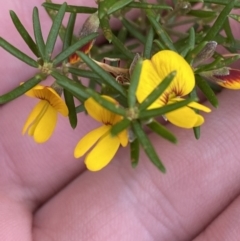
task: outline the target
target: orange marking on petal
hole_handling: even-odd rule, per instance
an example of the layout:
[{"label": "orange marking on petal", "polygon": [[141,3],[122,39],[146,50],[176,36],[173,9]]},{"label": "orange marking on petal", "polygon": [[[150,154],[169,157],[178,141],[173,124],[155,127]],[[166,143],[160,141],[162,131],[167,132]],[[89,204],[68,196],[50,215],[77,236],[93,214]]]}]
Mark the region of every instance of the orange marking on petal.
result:
[{"label": "orange marking on petal", "polygon": [[226,88],[233,89],[240,89],[240,70],[236,69],[229,69],[229,74],[227,75],[213,75],[218,84]]}]

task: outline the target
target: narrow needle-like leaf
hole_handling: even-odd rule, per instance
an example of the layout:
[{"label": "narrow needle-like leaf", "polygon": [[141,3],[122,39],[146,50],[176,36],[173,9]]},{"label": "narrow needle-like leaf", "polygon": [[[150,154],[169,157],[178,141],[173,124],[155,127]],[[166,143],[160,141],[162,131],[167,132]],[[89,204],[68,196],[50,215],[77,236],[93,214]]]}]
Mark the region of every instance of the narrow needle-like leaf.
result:
[{"label": "narrow needle-like leaf", "polygon": [[70,124],[73,129],[77,126],[77,117],[76,110],[74,102],[74,100],[73,96],[68,90],[64,89],[64,98],[69,111],[69,116],[68,114]]},{"label": "narrow needle-like leaf", "polygon": [[167,140],[173,143],[177,143],[177,139],[176,138],[167,128],[155,121],[150,122],[152,123],[147,124],[148,127],[157,134]]},{"label": "narrow needle-like leaf", "polygon": [[10,15],[15,26],[19,33],[22,37],[25,42],[34,54],[38,57],[40,56],[38,49],[36,44],[23,25],[14,11],[11,10],[10,13]]},{"label": "narrow needle-like leaf", "polygon": [[67,5],[68,4],[64,3],[63,4],[60,8],[54,20],[47,39],[46,44],[45,51],[45,55],[46,61],[49,61],[51,58],[52,54],[56,41],[57,37],[59,33],[59,30],[61,26],[64,15],[66,11],[66,7]]},{"label": "narrow needle-like leaf", "polygon": [[111,102],[104,98],[99,94],[94,91],[95,90],[90,89],[86,89],[86,93],[88,93],[97,103],[101,105],[105,108],[114,113],[122,116],[126,116],[126,112],[124,108],[117,104],[117,105]]},{"label": "narrow needle-like leaf", "polygon": [[164,166],[158,156],[153,146],[148,137],[144,132],[139,122],[135,121],[132,125],[134,132],[138,140],[142,146],[145,152],[154,165],[162,172],[165,173],[166,171],[166,170]]},{"label": "narrow needle-like leaf", "polygon": [[4,48],[5,50],[17,58],[29,65],[33,67],[38,68],[39,66],[37,62],[30,57],[25,54],[2,38],[0,36],[0,47]]},{"label": "narrow needle-like leaf", "polygon": [[157,116],[161,116],[176,109],[183,107],[192,102],[197,100],[194,98],[188,98],[188,99],[181,101],[180,101],[176,103],[166,105],[162,107],[148,110],[143,110],[143,111],[139,113],[139,118],[143,119],[147,119],[156,117]]},{"label": "narrow needle-like leaf", "polygon": [[128,104],[129,108],[131,108],[135,106],[136,102],[136,92],[138,85],[141,72],[142,66],[142,59],[139,59],[137,63],[134,68],[133,73],[130,80],[130,85],[128,91]]},{"label": "narrow needle-like leaf", "polygon": [[39,53],[43,60],[44,58],[45,60],[44,56],[45,52],[45,44],[43,38],[41,27],[39,16],[38,9],[35,7],[34,6],[33,13],[33,24],[34,34],[35,38]]},{"label": "narrow needle-like leaf", "polygon": [[130,143],[130,147],[131,163],[133,168],[135,168],[138,164],[140,151],[140,147],[138,139],[137,138],[132,142]]},{"label": "narrow needle-like leaf", "polygon": [[[77,13],[88,14],[95,13],[97,10],[97,8],[81,6],[68,5],[66,9],[66,12]],[[58,11],[60,9],[61,5],[62,4],[46,3],[46,2],[42,4],[42,6],[49,9],[56,10]]]},{"label": "narrow needle-like leaf", "polygon": [[63,87],[63,88],[68,90],[69,92],[83,103],[89,96],[86,92],[86,87],[85,87],[81,84],[72,80],[56,71],[53,71],[51,74],[56,80],[59,85]]},{"label": "narrow needle-like leaf", "polygon": [[71,13],[69,18],[68,25],[67,25],[65,34],[63,44],[63,50],[64,50],[70,46],[72,42],[73,33],[76,17],[76,13]]},{"label": "narrow needle-like leaf", "polygon": [[108,9],[107,14],[109,15],[117,11],[130,4],[133,0],[121,0],[119,1],[118,1],[115,3]]},{"label": "narrow needle-like leaf", "polygon": [[111,130],[111,134],[114,136],[118,135],[118,134],[124,130],[126,130],[129,126],[131,123],[131,121],[125,118],[123,119],[119,122],[112,126]]},{"label": "narrow needle-like leaf", "polygon": [[80,57],[91,69],[94,72],[102,79],[102,83],[105,83],[110,86],[117,91],[118,91],[118,93],[125,97],[126,97],[126,93],[122,86],[120,86],[112,76],[106,72],[100,67],[91,59],[88,56],[81,52],[77,52]]},{"label": "narrow needle-like leaf", "polygon": [[22,95],[26,92],[31,89],[47,77],[44,75],[36,74],[38,75],[36,75],[22,84],[23,85],[20,85],[13,90],[8,93],[4,94],[5,95],[0,96],[0,105],[8,102]]},{"label": "narrow needle-like leaf", "polygon": [[214,37],[218,34],[222,27],[226,19],[233,8],[235,4],[235,0],[231,0],[225,7],[221,12],[216,20],[212,26],[208,31],[206,35],[203,40],[204,41],[210,41],[214,40]]},{"label": "narrow needle-like leaf", "polygon": [[206,80],[204,80],[201,76],[197,75],[196,76],[196,83],[197,85],[200,89],[211,104],[216,108],[218,107],[218,100],[214,92],[209,85]]}]

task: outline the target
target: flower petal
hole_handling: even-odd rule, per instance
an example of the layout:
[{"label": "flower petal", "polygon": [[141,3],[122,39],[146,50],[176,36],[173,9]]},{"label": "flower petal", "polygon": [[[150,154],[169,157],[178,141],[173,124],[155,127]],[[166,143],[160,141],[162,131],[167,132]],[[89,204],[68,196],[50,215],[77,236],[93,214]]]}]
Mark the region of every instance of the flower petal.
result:
[{"label": "flower petal", "polygon": [[39,101],[38,103],[33,109],[29,115],[24,125],[22,132],[22,134],[25,134],[26,131],[29,127],[35,120],[40,114],[46,105],[48,105],[48,102],[44,100]]},{"label": "flower petal", "polygon": [[34,89],[33,92],[36,98],[42,99],[43,100],[47,100],[53,108],[64,116],[68,116],[68,109],[65,103],[61,97],[57,94],[57,92],[50,87],[45,87],[42,89]]},{"label": "flower petal", "polygon": [[101,169],[107,165],[112,159],[116,153],[119,147],[120,143],[119,139],[117,137],[113,137],[109,134],[110,135],[107,135],[98,141],[98,142],[91,152],[88,154],[85,160],[85,163],[88,169],[92,171],[97,171]]},{"label": "flower petal", "polygon": [[[195,109],[203,111],[208,113],[211,112],[211,111],[212,110],[207,107],[203,105],[198,103],[199,102],[192,102],[187,105],[188,106]],[[173,98],[170,103],[178,102],[184,100],[184,98]]]},{"label": "flower petal", "polygon": [[[152,63],[150,60],[144,60],[142,66],[141,74],[140,77],[136,93],[136,97],[137,97],[139,103],[143,102],[146,98],[156,87],[162,80],[159,76]],[[160,98],[153,103],[149,106],[149,109],[153,108],[157,108],[163,105],[162,100],[161,102]]]},{"label": "flower petal", "polygon": [[191,67],[183,57],[177,53],[173,51],[169,50],[162,50],[164,51],[160,51],[152,57],[151,61],[157,72],[160,80],[162,80],[171,72],[175,70],[177,73],[173,81],[168,88],[167,91],[173,92],[178,96],[184,96],[190,93],[193,88],[194,88],[195,84],[195,79],[193,71]]},{"label": "flower petal", "polygon": [[165,115],[166,117],[169,121],[170,122],[175,125],[184,128],[192,128],[198,126],[201,121],[203,118],[193,110],[190,108],[186,106],[181,108],[180,108],[166,114]]},{"label": "flower petal", "polygon": [[107,126],[103,125],[98,128],[93,130],[85,135],[77,144],[74,151],[74,157],[77,158],[78,158],[84,155],[99,139],[100,138],[104,135],[110,130],[110,126]]},{"label": "flower petal", "polygon": [[236,89],[236,90],[240,89],[240,70],[236,69],[233,69],[229,68],[229,74],[227,75],[215,75],[213,76],[216,83],[223,87],[230,89]]},{"label": "flower petal", "polygon": [[[108,110],[103,107],[92,98],[88,98],[84,103],[84,105],[89,115],[93,118],[99,122],[104,123],[102,124],[113,125],[114,123],[114,121],[116,117],[116,114]],[[102,97],[103,97],[109,101],[116,104],[117,106],[118,102],[116,100],[108,96],[102,95]]]},{"label": "flower petal", "polygon": [[[38,123],[35,127],[33,134],[34,140],[38,143],[42,143],[47,141],[51,136],[55,128],[57,121],[57,112],[52,106],[48,104],[47,108],[45,112],[42,116]],[[30,126],[29,132],[31,132],[31,128]]]},{"label": "flower petal", "polygon": [[30,91],[25,92],[25,95],[29,97],[35,97],[36,98],[34,90],[38,89],[39,90],[43,89],[46,87],[41,85],[36,85],[36,86],[29,90]]},{"label": "flower petal", "polygon": [[125,130],[121,132],[116,136],[119,138],[120,144],[124,147],[126,147],[128,143],[128,135],[127,130]]},{"label": "flower petal", "polygon": [[198,110],[200,110],[208,113],[211,112],[211,111],[212,110],[207,107],[203,105],[196,102],[192,102],[188,104],[188,106]]}]

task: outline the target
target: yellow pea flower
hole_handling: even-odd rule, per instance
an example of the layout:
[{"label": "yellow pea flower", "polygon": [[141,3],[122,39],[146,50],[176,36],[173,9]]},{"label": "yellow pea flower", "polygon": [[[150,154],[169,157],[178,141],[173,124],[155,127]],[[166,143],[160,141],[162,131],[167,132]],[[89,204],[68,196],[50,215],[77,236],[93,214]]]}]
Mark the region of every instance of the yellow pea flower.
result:
[{"label": "yellow pea flower", "polygon": [[23,127],[22,134],[25,134],[28,129],[28,136],[33,136],[34,140],[38,143],[42,143],[48,140],[51,136],[55,128],[57,121],[57,116],[58,112],[64,116],[68,116],[68,109],[65,103],[54,89],[50,87],[38,85],[33,88],[25,93],[28,97],[34,97],[40,99],[38,103],[34,108],[28,117]]},{"label": "yellow pea flower", "polygon": [[[128,139],[127,130],[122,131],[122,132],[115,136],[111,136],[110,130],[113,125],[122,120],[121,116],[111,112],[100,105],[92,98],[88,98],[84,103],[84,105],[89,115],[94,119],[103,124],[103,125],[93,130],[84,136],[78,143],[75,148],[74,153],[75,158],[78,158],[84,155],[89,151],[88,153],[85,158],[85,163],[88,169],[92,171],[97,171],[103,168],[109,163],[116,153],[121,143],[124,148],[128,143]],[[118,104],[113,98],[106,96],[102,96],[106,99],[113,103]],[[92,150],[90,151],[90,147]]]},{"label": "yellow pea flower", "polygon": [[215,82],[221,86],[226,88],[231,89],[239,90],[240,88],[240,70],[236,69],[228,68],[228,74],[220,75],[221,74],[216,74],[212,76],[212,78]]},{"label": "yellow pea flower", "polygon": [[[193,89],[195,85],[195,79],[193,71],[190,65],[186,62],[184,58],[177,53],[173,51],[169,50],[164,50],[157,53],[149,60],[144,60],[143,62],[142,69],[136,94],[138,101],[141,103],[157,86],[169,73],[173,71],[177,71],[176,75],[171,83],[161,96],[153,103],[149,107],[150,109],[157,108],[180,101],[184,100],[182,97],[189,94]],[[190,128],[199,126],[204,123],[204,118],[200,115],[195,112],[194,109],[201,110],[206,112],[210,112],[211,110],[205,106],[200,104],[196,102],[192,102],[187,106],[183,107],[170,112],[165,114],[167,120],[177,126],[184,128]]]}]

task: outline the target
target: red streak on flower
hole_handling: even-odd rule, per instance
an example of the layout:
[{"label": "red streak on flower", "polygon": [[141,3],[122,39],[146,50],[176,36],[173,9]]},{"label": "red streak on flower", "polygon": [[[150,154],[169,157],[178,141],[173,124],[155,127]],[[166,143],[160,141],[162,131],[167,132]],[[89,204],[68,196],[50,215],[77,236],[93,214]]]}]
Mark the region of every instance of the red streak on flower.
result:
[{"label": "red streak on flower", "polygon": [[[95,41],[90,41],[90,42],[81,47],[79,50],[80,51],[86,54],[88,54],[91,49],[93,45],[93,42]],[[68,60],[70,64],[74,64],[80,61],[81,60],[79,56],[78,57],[77,53],[74,53],[70,56],[69,56]]]},{"label": "red streak on flower", "polygon": [[229,74],[227,75],[213,75],[214,79],[216,80],[218,84],[226,88],[233,89],[240,89],[240,70],[236,69],[233,69],[229,68]]}]

